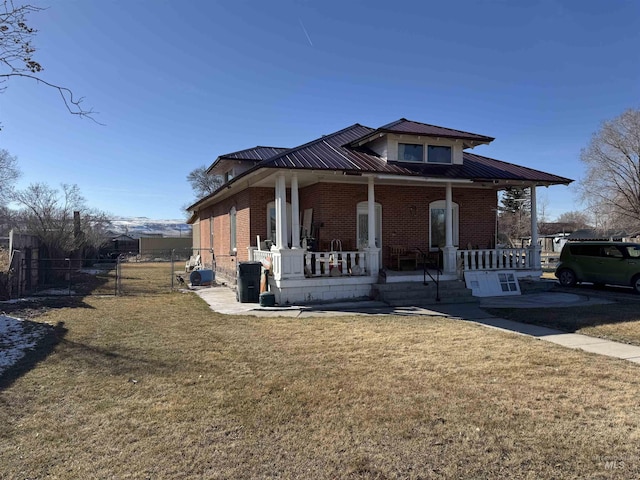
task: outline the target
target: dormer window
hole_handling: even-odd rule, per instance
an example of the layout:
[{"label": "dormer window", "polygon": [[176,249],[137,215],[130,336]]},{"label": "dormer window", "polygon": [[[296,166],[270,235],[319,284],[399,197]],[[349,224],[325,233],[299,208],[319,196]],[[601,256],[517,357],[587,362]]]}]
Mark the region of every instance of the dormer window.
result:
[{"label": "dormer window", "polygon": [[[421,162],[441,164],[452,164],[452,146],[431,145],[403,143],[398,143],[398,161],[405,162]],[[426,148],[426,158],[425,155],[425,146]]]},{"label": "dormer window", "polygon": [[428,163],[433,163],[452,164],[452,151],[451,147],[447,146],[438,146],[428,145]]},{"label": "dormer window", "polygon": [[418,144],[398,143],[398,161],[415,162],[424,162],[424,145]]}]

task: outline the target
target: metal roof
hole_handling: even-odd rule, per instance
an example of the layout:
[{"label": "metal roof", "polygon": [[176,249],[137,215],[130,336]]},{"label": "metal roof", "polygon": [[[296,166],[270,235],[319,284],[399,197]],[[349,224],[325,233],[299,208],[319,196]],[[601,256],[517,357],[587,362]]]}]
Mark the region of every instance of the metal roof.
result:
[{"label": "metal roof", "polygon": [[[374,136],[380,133],[386,133],[405,134],[447,138],[466,140],[474,142],[476,144],[493,142],[494,138],[478,134],[413,121],[402,118],[372,131],[368,136]],[[366,137],[362,139],[358,139],[359,143],[366,139]]]},{"label": "metal roof", "polygon": [[245,160],[257,160],[262,161],[287,150],[287,148],[262,146],[257,146],[255,147],[222,155],[218,158],[223,158]]},{"label": "metal roof", "polygon": [[569,184],[572,180],[536,170],[466,152],[463,152],[463,165],[449,165],[387,161],[366,148],[352,148],[347,145],[353,144],[353,139],[369,135],[374,129],[356,124],[332,134],[322,137],[304,145],[286,151],[261,162],[257,167],[324,170],[335,170],[368,173],[377,173],[438,178],[465,179],[483,181],[508,180],[554,184]]},{"label": "metal roof", "polygon": [[[401,119],[376,129],[355,124],[331,134],[323,136],[303,145],[290,149],[260,146],[223,155],[218,158],[207,171],[211,171],[217,163],[225,161],[252,161],[254,166],[232,179],[225,186],[234,183],[240,178],[260,169],[294,169],[324,171],[339,171],[347,173],[363,173],[386,174],[410,177],[469,180],[479,182],[497,182],[501,184],[512,182],[532,183],[541,185],[570,184],[573,180],[537,170],[463,151],[463,164],[437,164],[388,161],[364,146],[357,146],[365,140],[381,132],[390,132],[464,139],[476,143],[488,143],[494,138]],[[192,205],[190,209],[204,201],[215,196],[217,191]]]},{"label": "metal roof", "polygon": [[238,151],[221,155],[215,160],[207,170],[208,173],[212,172],[216,165],[225,160],[235,160],[252,162],[254,163],[262,161],[287,150],[287,148],[262,146],[258,146]]}]

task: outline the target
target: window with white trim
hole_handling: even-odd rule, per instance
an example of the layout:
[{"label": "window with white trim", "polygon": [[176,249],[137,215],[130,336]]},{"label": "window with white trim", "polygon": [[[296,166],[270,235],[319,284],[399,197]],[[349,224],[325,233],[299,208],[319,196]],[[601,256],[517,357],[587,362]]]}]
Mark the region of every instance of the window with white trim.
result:
[{"label": "window with white trim", "polygon": [[[445,246],[446,242],[445,220],[446,202],[442,200],[430,202],[429,209],[429,245],[431,251]],[[457,203],[452,202],[452,224],[453,236],[452,241],[454,246],[459,246],[459,208]]]},{"label": "window with white trim", "polygon": [[427,152],[427,162],[429,163],[452,164],[452,148],[449,146],[442,146],[428,145]]},{"label": "window with white trim", "polygon": [[420,144],[398,143],[398,160],[406,162],[424,162],[424,145]]}]

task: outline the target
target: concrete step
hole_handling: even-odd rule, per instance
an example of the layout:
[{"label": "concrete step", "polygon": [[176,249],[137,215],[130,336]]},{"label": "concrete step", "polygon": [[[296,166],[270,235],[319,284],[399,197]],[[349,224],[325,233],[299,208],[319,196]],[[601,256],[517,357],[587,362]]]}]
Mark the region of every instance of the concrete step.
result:
[{"label": "concrete step", "polygon": [[[439,293],[437,290],[435,283],[431,282],[427,284],[407,282],[408,283],[382,284],[374,285],[373,289],[375,298],[388,304],[394,306],[412,306],[431,305],[439,303],[478,303],[478,299],[472,296],[471,290],[466,288],[464,282],[456,281],[445,281],[440,283]],[[437,292],[441,300],[436,300]]]}]

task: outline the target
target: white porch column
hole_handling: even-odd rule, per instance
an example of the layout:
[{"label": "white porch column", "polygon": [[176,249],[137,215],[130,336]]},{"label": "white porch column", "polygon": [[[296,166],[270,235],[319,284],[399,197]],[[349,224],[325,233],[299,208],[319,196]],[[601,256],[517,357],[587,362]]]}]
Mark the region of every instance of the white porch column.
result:
[{"label": "white porch column", "polygon": [[278,250],[288,249],[287,232],[286,205],[286,182],[284,173],[279,173],[276,178],[275,199],[276,221],[276,246]]},{"label": "white porch column", "polygon": [[[281,281],[289,279],[304,279],[304,259],[305,251],[299,248],[291,249],[288,247],[287,224],[286,191],[286,179],[284,173],[279,173],[276,178],[275,195],[276,225],[276,245],[272,247],[272,259],[274,266],[274,280],[279,288],[281,285]],[[299,207],[297,185],[297,178],[295,178],[295,189],[292,181],[292,211],[294,207],[299,211]],[[292,212],[295,218],[299,218],[299,214]],[[294,220],[291,225],[295,227],[296,221]],[[292,244],[295,248],[295,235]],[[299,247],[299,235],[297,246]]]},{"label": "white porch column", "polygon": [[369,276],[377,276],[380,269],[380,263],[379,254],[380,250],[376,245],[375,241],[376,231],[375,200],[374,177],[370,176],[368,179],[368,201],[367,205],[368,221],[368,245],[366,258],[367,260],[367,269]]},{"label": "white porch column", "polygon": [[374,181],[374,177],[368,177],[368,205],[367,203],[368,210],[368,247],[372,248],[376,247],[375,242],[375,200]]},{"label": "white porch column", "polygon": [[456,258],[457,254],[457,249],[453,244],[453,212],[452,191],[452,187],[451,183],[446,183],[445,200],[445,245],[443,249],[443,272],[449,274],[455,274],[457,266]]},{"label": "white porch column", "polygon": [[451,183],[446,183],[445,202],[445,247],[453,247],[453,230],[452,207],[452,188]]},{"label": "white porch column", "polygon": [[538,245],[538,233],[537,210],[537,203],[536,186],[532,185],[530,188],[530,199],[531,209],[530,213],[531,221],[531,241],[529,253],[529,267],[537,270],[541,269],[541,249]]},{"label": "white porch column", "polygon": [[292,249],[296,249],[300,248],[300,231],[299,206],[298,183],[297,174],[294,173],[291,180],[291,204],[292,220],[291,218],[292,226]]}]

